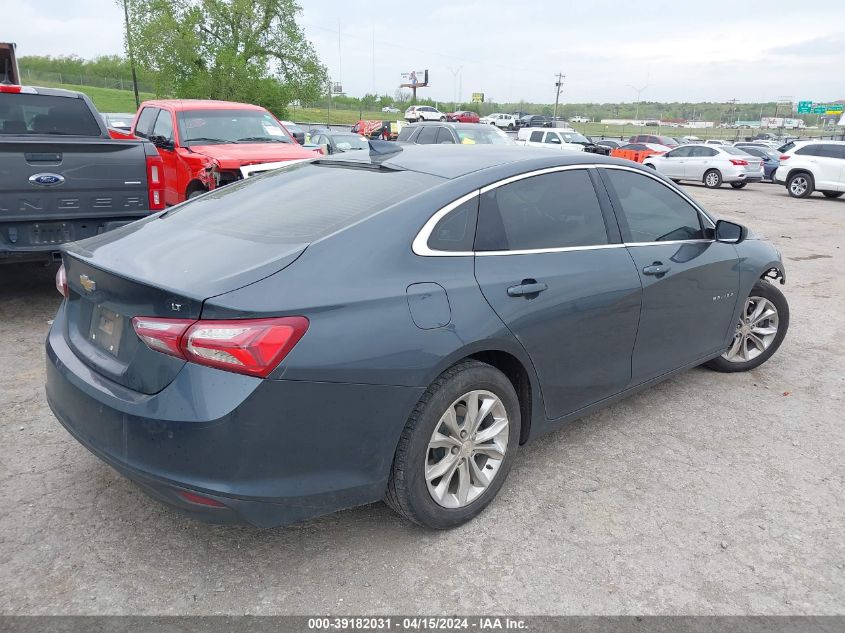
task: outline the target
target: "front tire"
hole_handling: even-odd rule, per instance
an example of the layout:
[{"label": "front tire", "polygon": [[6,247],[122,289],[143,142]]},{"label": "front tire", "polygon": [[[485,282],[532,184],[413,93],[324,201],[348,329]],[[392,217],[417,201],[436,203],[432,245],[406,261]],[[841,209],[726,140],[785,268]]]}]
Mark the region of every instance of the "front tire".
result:
[{"label": "front tire", "polygon": [[459,363],[442,373],[426,391],[411,414],[400,438],[394,458],[385,499],[386,503],[403,517],[420,525],[435,529],[449,529],[465,523],[481,512],[494,498],[503,484],[512,465],[519,442],[521,423],[519,401],[513,385],[503,373],[491,366],[474,360],[468,360]]},{"label": "front tire", "polygon": [[721,187],[723,180],[720,172],[716,169],[711,169],[704,173],[703,180],[704,185],[708,188],[715,189]]},{"label": "front tire", "polygon": [[727,352],[705,364],[710,368],[722,372],[736,372],[752,370],[765,362],[779,349],[788,329],[790,313],[788,303],[783,293],[769,282],[759,280],[754,286],[746,300],[735,328],[735,335]]},{"label": "front tire", "polygon": [[789,176],[786,183],[787,190],[790,196],[796,198],[805,198],[811,195],[814,189],[814,181],[812,175],[806,172],[798,172]]},{"label": "front tire", "polygon": [[735,189],[741,189],[745,187],[748,183],[746,182],[731,182],[731,187]]}]

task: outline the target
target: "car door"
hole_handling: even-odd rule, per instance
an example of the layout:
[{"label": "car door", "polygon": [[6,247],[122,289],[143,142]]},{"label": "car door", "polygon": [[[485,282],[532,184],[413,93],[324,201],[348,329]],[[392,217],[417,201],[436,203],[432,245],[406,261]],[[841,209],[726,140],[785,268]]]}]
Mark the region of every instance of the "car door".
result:
[{"label": "car door", "polygon": [[165,205],[174,205],[181,201],[177,190],[179,161],[175,146],[175,140],[173,114],[165,109],[161,109],[155,121],[150,137],[156,139],[156,145],[163,162],[163,167],[165,191]]},{"label": "car door", "polygon": [[659,167],[660,172],[670,178],[682,179],[685,175],[684,171],[686,161],[689,156],[691,148],[687,147],[679,147],[661,156],[652,159]]},{"label": "car door", "polygon": [[839,163],[838,176],[838,181],[834,183],[835,187],[832,191],[845,192],[845,145],[830,145],[834,160]]},{"label": "car door", "polygon": [[600,169],[613,202],[623,239],[639,273],[643,289],[642,308],[632,366],[632,384],[637,384],[706,357],[726,348],[733,321],[739,285],[739,261],[734,245],[713,241],[713,223],[676,189],[658,177],[627,168],[606,167]]},{"label": "car door", "polygon": [[602,211],[588,167],[564,167],[550,174],[526,175],[517,181],[491,185],[481,191],[475,245],[475,276],[488,303],[527,351],[538,374],[548,418],[554,419],[619,392],[630,382],[632,353],[640,307],[641,283],[631,259],[619,241],[618,226]]},{"label": "car door", "polygon": [[711,147],[699,146],[691,146],[689,156],[685,159],[684,166],[684,173],[683,178],[690,180],[694,180],[701,181],[706,171],[716,166],[715,162],[719,152],[715,149]]},{"label": "car door", "polygon": [[556,132],[546,132],[545,135],[544,142],[547,146],[550,146],[556,149],[560,149],[562,145],[562,141],[560,135]]},{"label": "car door", "polygon": [[543,140],[544,132],[540,130],[531,131],[527,144],[535,146],[543,146]]},{"label": "car door", "polygon": [[822,176],[821,182],[816,182],[816,188],[820,190],[831,191],[842,191],[842,175],[843,161],[840,157],[840,150],[844,147],[833,144],[822,144],[816,147],[818,156],[817,161],[818,170]]}]

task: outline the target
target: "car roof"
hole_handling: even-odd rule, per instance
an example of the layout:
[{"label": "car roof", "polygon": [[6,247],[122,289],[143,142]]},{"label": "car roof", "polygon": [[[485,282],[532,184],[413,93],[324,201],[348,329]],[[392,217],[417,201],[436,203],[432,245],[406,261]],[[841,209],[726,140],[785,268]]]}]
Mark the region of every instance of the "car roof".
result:
[{"label": "car roof", "polygon": [[[560,166],[586,164],[614,164],[631,166],[631,162],[590,153],[574,152],[553,152],[546,149],[506,145],[433,145],[406,145],[398,146],[399,151],[379,156],[362,152],[363,156],[336,156],[324,158],[320,161],[336,161],[349,164],[378,165],[390,169],[414,171],[449,179],[454,179],[479,171],[513,164],[515,174],[534,169]],[[515,168],[519,164],[524,164],[523,168]]]},{"label": "car roof", "polygon": [[168,108],[176,111],[193,110],[211,110],[234,109],[265,111],[265,108],[256,105],[237,102],[196,99],[157,99],[143,102],[141,106],[150,106]]},{"label": "car roof", "polygon": [[431,121],[424,121],[422,122],[418,122],[412,123],[407,126],[411,128],[418,127],[447,127],[455,129],[477,129],[492,130],[491,126],[483,124],[477,123],[453,122]]}]

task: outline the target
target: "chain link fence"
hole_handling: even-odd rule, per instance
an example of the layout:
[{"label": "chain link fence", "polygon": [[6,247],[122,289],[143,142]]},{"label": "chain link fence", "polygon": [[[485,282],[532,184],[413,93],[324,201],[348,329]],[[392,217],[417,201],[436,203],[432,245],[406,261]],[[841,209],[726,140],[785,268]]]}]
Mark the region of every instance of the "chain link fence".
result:
[{"label": "chain link fence", "polygon": [[[31,85],[41,83],[63,84],[127,90],[133,90],[133,85],[131,77],[104,77],[82,74],[52,72],[46,71],[34,71],[23,67],[21,71],[22,83]],[[155,93],[155,87],[152,82],[138,81],[138,92],[144,92]]]}]

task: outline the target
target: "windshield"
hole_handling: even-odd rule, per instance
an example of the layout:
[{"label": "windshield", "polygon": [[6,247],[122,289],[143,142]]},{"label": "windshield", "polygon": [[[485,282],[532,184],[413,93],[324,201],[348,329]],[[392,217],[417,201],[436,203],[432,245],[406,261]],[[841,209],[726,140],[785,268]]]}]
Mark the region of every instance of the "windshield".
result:
[{"label": "windshield", "polygon": [[362,136],[354,134],[349,134],[347,135],[335,135],[332,137],[335,146],[337,150],[341,152],[359,150],[369,150],[369,144]]},{"label": "windshield", "polygon": [[584,144],[582,143],[590,144],[590,141],[584,136],[578,133],[562,132],[561,131],[561,135],[567,143],[575,143]]},{"label": "windshield", "polygon": [[229,109],[225,110],[189,110],[178,113],[182,145],[197,145],[217,143],[294,143],[284,129],[269,112],[258,110]]},{"label": "windshield", "polygon": [[495,129],[457,129],[456,131],[460,139],[461,144],[488,144],[511,145],[516,144],[513,140],[505,134]]}]

